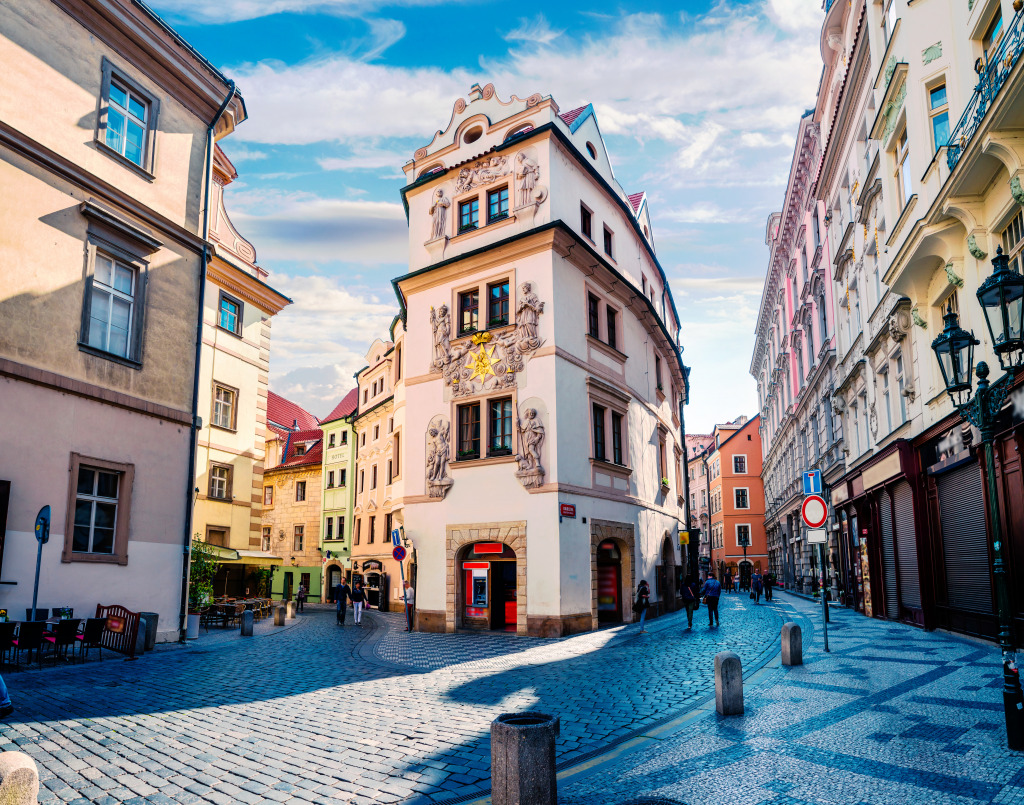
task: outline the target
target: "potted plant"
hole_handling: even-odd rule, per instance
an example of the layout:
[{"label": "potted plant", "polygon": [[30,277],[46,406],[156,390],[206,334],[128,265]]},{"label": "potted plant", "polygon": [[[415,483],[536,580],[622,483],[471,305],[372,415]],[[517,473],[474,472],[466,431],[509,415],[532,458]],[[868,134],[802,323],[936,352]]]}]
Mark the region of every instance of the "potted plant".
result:
[{"label": "potted plant", "polygon": [[191,543],[188,597],[188,615],[186,639],[198,639],[202,609],[208,605],[213,595],[212,581],[217,571],[216,553],[212,546],[201,540],[199,533],[196,533]]},{"label": "potted plant", "polygon": [[662,488],[666,491],[669,489],[669,480],[667,477],[663,477],[662,479],[661,477],[661,484]]}]

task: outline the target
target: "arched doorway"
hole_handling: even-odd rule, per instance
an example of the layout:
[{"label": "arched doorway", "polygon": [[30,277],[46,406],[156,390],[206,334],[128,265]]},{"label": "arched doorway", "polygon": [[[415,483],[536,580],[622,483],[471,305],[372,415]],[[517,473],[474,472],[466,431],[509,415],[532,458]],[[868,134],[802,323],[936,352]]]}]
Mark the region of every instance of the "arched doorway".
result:
[{"label": "arched doorway", "polygon": [[517,554],[511,547],[499,542],[477,542],[465,546],[459,551],[456,560],[458,576],[456,584],[456,618],[458,628],[517,632],[518,608],[517,572]]},{"label": "arched doorway", "polygon": [[623,623],[622,557],[618,546],[614,540],[605,540],[598,545],[597,552],[597,611],[599,623]]},{"label": "arched doorway", "polygon": [[[606,608],[603,617],[601,610],[602,587],[601,582],[601,564],[613,564],[610,545],[618,552],[620,569],[618,585],[614,592],[606,589],[603,597],[613,594],[618,600],[616,610],[622,623],[632,623],[637,617],[632,608],[633,592],[636,588],[635,567],[635,538],[632,524],[596,519],[590,520],[591,534],[591,572],[592,576],[591,593],[592,614],[591,628],[597,630],[602,622],[614,622],[607,620],[610,610]],[[605,585],[609,578],[605,569]],[[609,547],[600,549],[606,543],[610,543]]]},{"label": "arched doorway", "polygon": [[740,586],[741,590],[749,590],[750,588],[753,566],[749,560],[742,560],[739,565]]},{"label": "arched doorway", "polygon": [[324,583],[326,587],[327,594],[326,599],[331,602],[335,602],[334,590],[335,586],[341,583],[344,578],[344,571],[338,564],[329,564],[325,570],[325,579]]}]

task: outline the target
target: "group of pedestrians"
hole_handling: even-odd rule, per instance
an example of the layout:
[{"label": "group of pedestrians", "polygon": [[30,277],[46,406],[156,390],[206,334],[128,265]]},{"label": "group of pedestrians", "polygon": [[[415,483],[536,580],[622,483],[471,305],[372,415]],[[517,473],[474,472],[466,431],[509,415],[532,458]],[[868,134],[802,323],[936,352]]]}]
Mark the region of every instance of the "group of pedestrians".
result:
[{"label": "group of pedestrians", "polygon": [[[366,594],[361,581],[356,581],[352,588],[342,579],[333,589],[337,612],[336,616],[338,625],[345,626],[347,606],[350,601],[354,612],[354,623],[361,625],[362,619],[362,614],[367,602]],[[415,591],[410,582],[405,581],[403,593],[407,627],[403,631],[412,631],[414,626]]]},{"label": "group of pedestrians", "polygon": [[[703,583],[699,585],[692,576],[688,576],[681,590],[681,595],[686,612],[688,625],[686,630],[691,630],[693,626],[693,615],[702,603],[706,606],[709,619],[709,628],[719,626],[719,601],[723,592],[733,592],[734,580],[737,593],[739,589],[739,577],[734,578],[730,571],[726,570],[723,575],[724,585],[715,578],[714,572],[709,572]],[[758,572],[753,572],[750,577],[749,587],[751,599],[758,605],[763,594],[766,601],[772,601],[772,592],[776,579],[774,574],[769,572],[763,576]],[[638,586],[634,609],[640,613],[640,632],[645,634],[644,624],[647,610],[650,606],[650,589],[646,580],[642,580]]]}]

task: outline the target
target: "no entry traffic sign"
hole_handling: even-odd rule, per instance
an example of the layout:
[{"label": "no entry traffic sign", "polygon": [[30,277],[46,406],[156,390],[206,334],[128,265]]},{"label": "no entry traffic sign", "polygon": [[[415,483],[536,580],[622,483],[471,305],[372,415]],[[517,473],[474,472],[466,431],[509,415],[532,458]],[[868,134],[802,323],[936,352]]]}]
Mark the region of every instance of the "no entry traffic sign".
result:
[{"label": "no entry traffic sign", "polygon": [[826,502],[820,495],[811,495],[806,497],[802,505],[801,511],[803,520],[806,525],[811,528],[819,528],[825,524],[828,515]]}]

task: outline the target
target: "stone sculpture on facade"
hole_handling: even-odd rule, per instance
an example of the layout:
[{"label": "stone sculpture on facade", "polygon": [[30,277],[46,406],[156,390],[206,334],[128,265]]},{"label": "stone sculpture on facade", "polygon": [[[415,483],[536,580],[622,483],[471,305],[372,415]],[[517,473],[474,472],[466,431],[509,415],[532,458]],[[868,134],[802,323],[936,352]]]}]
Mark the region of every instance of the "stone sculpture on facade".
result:
[{"label": "stone sculpture on facade", "polygon": [[461,169],[456,184],[458,194],[480,186],[494,182],[510,173],[507,156],[494,156],[479,161],[472,165]]},{"label": "stone sculpture on facade", "polygon": [[433,335],[434,351],[433,367],[440,370],[448,363],[451,351],[450,338],[450,319],[447,305],[442,305],[437,311],[431,306],[431,323]]},{"label": "stone sculpture on facade", "polygon": [[518,200],[517,207],[524,207],[535,202],[534,193],[539,178],[540,170],[538,162],[524,152],[520,152],[517,157],[518,166],[516,172],[516,177],[519,181]]},{"label": "stone sculpture on facade", "polygon": [[516,311],[516,342],[520,350],[533,350],[539,347],[538,324],[539,315],[543,311],[544,305],[533,291],[531,282],[523,282],[519,288],[519,300]]},{"label": "stone sculpture on facade", "polygon": [[429,422],[426,437],[427,441],[426,458],[426,481],[428,496],[434,498],[444,498],[454,481],[448,474],[450,425],[447,419],[438,414]]},{"label": "stone sculpture on facade", "polygon": [[432,217],[432,221],[431,240],[433,240],[444,237],[446,233],[446,225],[447,211],[450,206],[450,200],[444,196],[444,192],[442,188],[438,188],[435,192],[434,198],[431,206],[429,212]]},{"label": "stone sculpture on facade", "polygon": [[540,487],[544,481],[545,471],[541,463],[541,449],[545,436],[545,430],[535,408],[528,408],[524,413],[524,417],[518,420],[517,425],[520,435],[520,442],[523,453],[516,454],[515,458],[520,468],[514,473],[525,489]]}]

